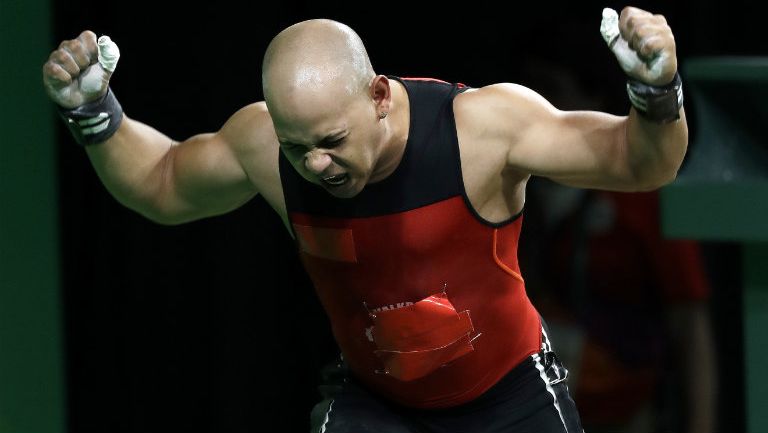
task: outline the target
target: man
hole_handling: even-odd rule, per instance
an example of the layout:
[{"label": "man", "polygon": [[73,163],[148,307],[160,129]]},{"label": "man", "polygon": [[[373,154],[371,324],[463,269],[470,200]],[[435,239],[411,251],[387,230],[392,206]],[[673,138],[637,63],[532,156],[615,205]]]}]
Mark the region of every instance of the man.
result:
[{"label": "man", "polygon": [[337,386],[327,386],[327,398],[313,411],[314,430],[324,432],[573,432],[581,430],[575,406],[568,394],[565,371],[554,355],[543,322],[527,297],[516,254],[526,182],[534,174],[572,186],[625,191],[655,189],[673,179],[686,152],[687,136],[673,36],[663,17],[627,7],[620,16],[605,12],[602,33],[630,77],[629,94],[633,107],[626,118],[595,112],[560,112],[530,89],[509,83],[473,89],[436,80],[387,77],[374,72],[362,41],[348,26],[329,20],[308,20],[289,27],[273,38],[265,54],[262,72],[265,100],[238,110],[219,131],[176,142],[148,126],[127,117],[107,85],[119,57],[114,44],[87,31],[56,49],[43,69],[45,87],[77,139],[84,146],[102,182],[121,203],[161,224],[177,224],[224,213],[261,194],[280,216],[296,241],[343,354]]}]

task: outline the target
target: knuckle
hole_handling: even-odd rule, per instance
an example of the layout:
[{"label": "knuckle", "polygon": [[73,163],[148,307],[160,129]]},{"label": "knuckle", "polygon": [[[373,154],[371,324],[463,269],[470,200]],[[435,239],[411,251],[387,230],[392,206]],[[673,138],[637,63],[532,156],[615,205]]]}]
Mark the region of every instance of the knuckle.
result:
[{"label": "knuckle", "polygon": [[97,38],[95,33],[93,31],[89,30],[84,30],[79,36],[79,38],[83,38],[85,40],[91,40],[96,41]]},{"label": "knuckle", "polygon": [[648,56],[649,56],[657,52],[658,50],[657,46],[652,42],[654,41],[647,41],[641,45],[641,47],[640,51],[643,55]]},{"label": "knuckle", "polygon": [[55,62],[59,62],[62,54],[60,49],[58,49],[53,51],[52,51],[50,55],[49,56],[49,61]]},{"label": "knuckle", "polygon": [[48,63],[44,66],[43,71],[44,77],[52,78],[61,81],[65,81],[71,78],[70,74],[65,71],[62,67],[54,63]]},{"label": "knuckle", "polygon": [[95,33],[89,30],[85,30],[77,38],[79,42],[80,42],[82,46],[84,51],[88,51],[95,50],[97,46],[97,37]]},{"label": "knuckle", "polygon": [[68,61],[70,57],[67,52],[62,49],[58,49],[60,50],[56,50],[53,54],[53,59],[57,61],[59,63],[64,63]]},{"label": "knuckle", "polygon": [[637,16],[633,15],[626,18],[626,25],[629,30],[634,30],[640,26],[640,23]]},{"label": "knuckle", "polygon": [[628,20],[631,19],[635,19],[640,16],[648,13],[637,8],[630,6],[625,6],[621,12],[620,17]]},{"label": "knuckle", "polygon": [[72,51],[79,45],[76,40],[65,40],[60,43],[59,48],[60,49],[66,50],[71,52]]}]

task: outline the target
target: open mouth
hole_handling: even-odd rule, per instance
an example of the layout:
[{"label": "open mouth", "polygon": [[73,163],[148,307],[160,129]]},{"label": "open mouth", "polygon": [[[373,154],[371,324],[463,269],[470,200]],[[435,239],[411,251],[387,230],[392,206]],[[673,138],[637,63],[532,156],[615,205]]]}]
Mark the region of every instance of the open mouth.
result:
[{"label": "open mouth", "polygon": [[326,184],[330,186],[339,186],[345,184],[348,179],[348,174],[344,173],[345,174],[341,174],[322,178],[322,181]]}]

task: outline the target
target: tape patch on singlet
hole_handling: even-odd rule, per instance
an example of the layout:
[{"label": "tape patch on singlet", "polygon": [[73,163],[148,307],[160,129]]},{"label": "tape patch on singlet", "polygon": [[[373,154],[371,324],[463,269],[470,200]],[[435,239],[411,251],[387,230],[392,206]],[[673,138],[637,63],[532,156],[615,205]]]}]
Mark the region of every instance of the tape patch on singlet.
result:
[{"label": "tape patch on singlet", "polygon": [[425,376],[444,365],[475,350],[471,342],[476,338],[469,310],[458,312],[448,298],[445,291],[428,297],[417,302],[393,309],[378,310],[369,314],[374,324],[370,333],[377,348],[374,352],[381,360],[385,367],[384,373],[403,381],[414,380]]},{"label": "tape patch on singlet", "polygon": [[320,227],[316,227],[305,225],[293,224],[294,231],[301,249],[308,254],[322,258],[337,261],[355,263],[357,262],[357,258],[352,229],[344,229]]}]

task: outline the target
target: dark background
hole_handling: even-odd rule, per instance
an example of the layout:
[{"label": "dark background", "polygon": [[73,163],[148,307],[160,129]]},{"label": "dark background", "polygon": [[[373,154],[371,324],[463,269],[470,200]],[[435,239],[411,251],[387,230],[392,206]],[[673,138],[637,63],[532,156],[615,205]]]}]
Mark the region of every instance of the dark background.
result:
[{"label": "dark background", "polygon": [[[228,215],[173,227],[157,226],[117,203],[101,185],[85,155],[60,126],[60,192],[69,430],[74,432],[247,431],[307,431],[309,410],[319,397],[315,390],[319,368],[337,354],[327,323],[282,224],[260,197]],[[473,1],[468,3],[366,2],[285,2],[266,5],[256,2],[167,3],[158,1],[106,2],[74,0],[55,2],[52,47],[86,29],[112,36],[123,52],[111,85],[128,115],[180,140],[196,133],[217,130],[236,109],[261,98],[260,61],[270,39],[284,27],[306,18],[333,18],[351,25],[365,41],[376,73],[434,77],[478,86],[504,81],[524,83],[567,108],[594,108],[624,115],[629,107],[624,90],[624,77],[598,31],[603,6],[619,9],[625,4],[611,2],[526,3]],[[702,55],[767,55],[761,16],[748,1],[690,1],[634,3],[641,8],[664,14],[675,31],[680,60]],[[722,431],[743,431],[738,247],[727,244],[705,244],[715,289],[714,315],[721,363]],[[693,144],[695,140],[695,119],[690,119]]]}]

